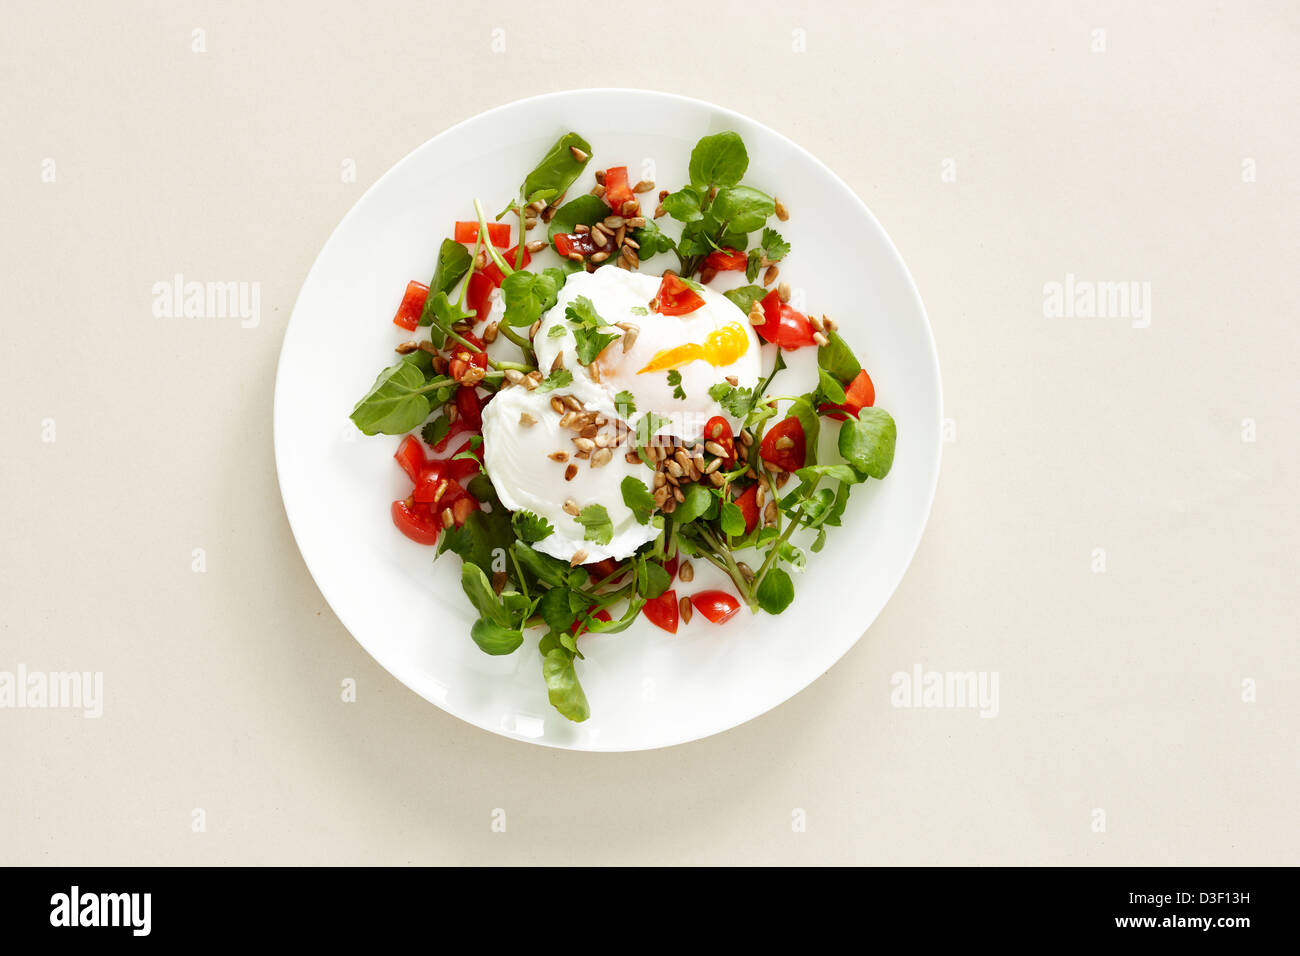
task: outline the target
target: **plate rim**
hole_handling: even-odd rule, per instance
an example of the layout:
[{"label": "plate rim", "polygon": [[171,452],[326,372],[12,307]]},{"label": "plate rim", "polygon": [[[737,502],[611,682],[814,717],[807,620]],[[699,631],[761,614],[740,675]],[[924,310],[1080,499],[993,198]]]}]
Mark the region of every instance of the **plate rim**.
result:
[{"label": "plate rim", "polygon": [[[943,384],[934,331],[916,283],[893,239],[858,193],[823,161],[790,137],[743,113],[700,98],[651,89],[631,87],[582,87],[548,92],[506,102],[464,118],[422,142],[386,169],[354,202],[325,239],[299,287],[283,333],[277,362],[272,407],[272,434],[277,485],[285,516],[298,551],[321,597],[355,642],[398,683],[454,718],[516,743],[567,751],[597,753],[624,753],[653,751],[690,743],[733,730],[780,706],[815,684],[862,640],[892,600],[912,564],[930,521],[942,466]],[[934,467],[925,496],[925,511],[908,547],[905,560],[889,585],[887,597],[858,634],[802,686],[771,701],[744,710],[742,716],[722,726],[643,746],[592,746],[519,736],[454,710],[422,692],[361,638],[322,588],[312,562],[302,546],[293,510],[285,494],[282,437],[280,423],[287,344],[305,291],[315,277],[326,250],[364,204],[365,200],[418,154],[466,126],[482,121],[497,113],[533,103],[585,94],[610,94],[614,93],[651,96],[710,111],[751,124],[788,144],[846,191],[882,237],[894,264],[906,279],[907,290],[922,319],[937,399],[938,418],[933,433]]]}]

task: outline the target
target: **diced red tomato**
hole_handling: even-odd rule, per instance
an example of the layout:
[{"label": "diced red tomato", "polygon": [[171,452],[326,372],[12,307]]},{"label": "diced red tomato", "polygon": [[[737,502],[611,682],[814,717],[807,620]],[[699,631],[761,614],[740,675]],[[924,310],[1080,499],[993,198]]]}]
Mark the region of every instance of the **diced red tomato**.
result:
[{"label": "diced red tomato", "polygon": [[409,498],[405,500],[397,500],[392,503],[391,512],[394,525],[408,538],[422,545],[436,545],[440,527],[428,506],[417,503]]},{"label": "diced red tomato", "polygon": [[394,457],[408,477],[414,482],[418,480],[421,470],[426,463],[427,457],[419,440],[413,435],[406,435],[399,445]]},{"label": "diced red tomato", "polygon": [[757,326],[756,330],[762,338],[787,350],[791,350],[815,344],[813,337],[814,332],[810,320],[804,315],[780,300],[778,290],[773,290],[760,302],[766,319],[763,325]]},{"label": "diced red tomato", "polygon": [[614,558],[609,558],[598,562],[589,563],[585,565],[589,573],[590,578],[593,583],[601,581],[613,574],[619,569],[621,562]]},{"label": "diced red tomato", "polygon": [[712,623],[721,624],[729,620],[737,614],[740,608],[739,601],[729,593],[719,590],[705,590],[692,595],[690,599],[693,606]]},{"label": "diced red tomato", "polygon": [[[587,626],[585,620],[580,616],[571,627],[571,633],[575,635],[579,635],[587,631]],[[602,622],[610,622],[612,619],[608,611],[602,609],[590,616]]]},{"label": "diced red tomato", "polygon": [[759,515],[757,504],[757,485],[752,485],[735,498],[735,503],[740,509],[745,522],[745,534],[749,534],[758,525]]},{"label": "diced red tomato", "polygon": [[729,248],[724,248],[710,253],[705,259],[704,267],[713,269],[715,271],[746,271],[748,258],[745,252]]},{"label": "diced red tomato", "polygon": [[669,575],[670,581],[675,578],[678,570],[679,562],[679,558],[676,554],[662,565]]},{"label": "diced red tomato", "polygon": [[715,442],[722,446],[727,452],[725,459],[729,464],[735,460],[734,436],[729,422],[723,416],[713,416],[706,423],[704,431],[705,440]]},{"label": "diced red tomato", "polygon": [[[479,223],[475,221],[457,221],[454,227],[454,240],[459,243],[472,244],[477,243],[479,236]],[[487,223],[489,240],[494,247],[504,248],[510,245],[510,225],[506,223]]]},{"label": "diced red tomato", "polygon": [[[760,454],[763,460],[785,471],[792,472],[804,466],[806,459],[806,439],[802,424],[797,417],[792,415],[773,426],[764,436],[760,444]],[[790,444],[786,447],[777,447],[786,443],[782,439],[790,439]]]},{"label": "diced red tomato", "polygon": [[555,250],[562,256],[568,258],[572,252],[577,252],[585,256],[594,253],[597,249],[595,243],[590,234],[583,234],[575,233],[571,234],[557,233],[554,237]]},{"label": "diced red tomato", "polygon": [[875,397],[874,385],[866,370],[861,370],[846,389],[846,401],[839,405],[824,403],[819,406],[819,413],[837,421],[843,421],[851,416],[855,417],[863,408],[873,406]]},{"label": "diced red tomato", "polygon": [[[500,287],[504,277],[501,270],[493,260],[483,269],[482,274],[490,280],[494,287]],[[503,253],[502,257],[512,269],[516,268],[520,251],[518,244]],[[519,267],[524,269],[531,263],[531,256],[526,247],[522,252],[522,260]]]},{"label": "diced red tomato", "polygon": [[445,452],[452,437],[465,431],[468,430],[468,426],[461,421],[458,417],[456,422],[451,424],[447,434],[431,447],[440,454]]},{"label": "diced red tomato", "polygon": [[628,168],[624,166],[610,168],[605,172],[604,183],[605,190],[603,197],[615,213],[620,213],[623,203],[634,199],[634,194],[628,180]]},{"label": "diced red tomato", "polygon": [[466,292],[466,304],[469,309],[476,313],[476,321],[481,322],[487,319],[491,307],[490,294],[494,286],[491,280],[485,273],[475,271],[469,277]]},{"label": "diced red tomato", "polygon": [[462,527],[471,513],[480,510],[480,504],[476,498],[467,493],[453,501],[451,507],[453,523],[456,527]]},{"label": "diced red tomato", "polygon": [[665,315],[683,315],[691,313],[704,305],[704,300],[677,275],[670,273],[664,275],[656,296],[659,302],[658,312]]},{"label": "diced red tomato", "polygon": [[460,481],[464,481],[480,473],[480,461],[477,457],[472,459],[468,458],[458,458],[454,456],[468,452],[478,454],[472,447],[473,442],[470,438],[464,442],[454,455],[445,460],[445,476]]},{"label": "diced red tomato", "polygon": [[475,386],[458,386],[455,398],[455,404],[458,411],[458,418],[463,421],[468,429],[476,432],[481,430],[482,426],[481,407]]},{"label": "diced red tomato", "polygon": [[418,321],[422,313],[429,289],[426,285],[413,280],[408,282],[402,301],[393,319],[393,323],[408,331],[415,331],[418,327]]},{"label": "diced red tomato", "polygon": [[454,479],[447,477],[445,465],[446,461],[434,461],[427,465],[416,484],[412,496],[414,501],[426,504],[444,507],[452,503],[465,492]]},{"label": "diced red tomato", "polygon": [[[489,360],[486,351],[473,352],[457,343],[448,365],[448,373],[452,379],[458,382],[464,382],[471,367],[478,369],[487,370]],[[473,382],[481,380],[482,376],[478,376]]]},{"label": "diced red tomato", "polygon": [[679,605],[675,590],[669,589],[657,598],[647,600],[642,609],[643,613],[651,623],[672,634],[677,633],[679,622]]}]

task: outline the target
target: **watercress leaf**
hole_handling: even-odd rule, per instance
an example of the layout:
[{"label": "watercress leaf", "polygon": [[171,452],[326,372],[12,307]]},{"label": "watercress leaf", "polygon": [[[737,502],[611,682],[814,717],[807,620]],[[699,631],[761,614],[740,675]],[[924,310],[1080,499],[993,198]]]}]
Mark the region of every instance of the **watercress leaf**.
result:
[{"label": "watercress leaf", "polygon": [[819,386],[818,390],[821,396],[829,403],[838,405],[844,403],[846,399],[844,387],[835,376],[830,373],[824,368],[818,368]]},{"label": "watercress leaf", "polygon": [[611,541],[613,533],[613,525],[606,508],[599,504],[591,504],[581,509],[575,520],[584,527],[584,540],[592,541],[600,545],[606,545]]},{"label": "watercress leaf", "polygon": [[575,225],[591,226],[610,215],[609,206],[600,198],[588,193],[574,198],[558,208],[548,227],[548,238],[553,244],[556,234],[573,234]]},{"label": "watercress leaf", "polygon": [[778,549],[779,557],[795,568],[801,570],[806,566],[806,556],[801,549],[788,541],[781,543]]},{"label": "watercress leaf", "polygon": [[490,655],[501,656],[511,654],[523,644],[523,635],[521,630],[480,617],[471,627],[471,637],[481,650]]},{"label": "watercress leaf", "polygon": [[747,232],[761,227],[774,212],[774,199],[762,191],[746,186],[734,186],[719,191],[711,207],[711,212],[718,220],[727,222],[732,230]]},{"label": "watercress leaf", "polygon": [[548,699],[556,710],[571,721],[580,722],[587,720],[590,715],[589,704],[577,677],[571,652],[563,648],[557,648],[546,654],[543,660],[543,674],[548,690]]},{"label": "watercress leaf", "polygon": [[747,282],[753,283],[763,268],[762,259],[762,253],[760,249],[754,249],[749,252],[747,259],[745,273]]},{"label": "watercress leaf", "polygon": [[483,474],[477,474],[467,482],[466,489],[474,498],[483,503],[496,504],[499,500],[496,494],[495,489],[487,476]]},{"label": "watercress leaf", "polygon": [[537,609],[539,614],[551,630],[558,633],[569,633],[577,614],[570,607],[570,591],[564,587],[554,587],[547,590],[540,598]]},{"label": "watercress leaf", "polygon": [[896,441],[896,424],[888,412],[881,408],[869,407],[861,410],[856,418],[850,418],[843,422],[839,433],[838,448],[841,456],[860,474],[878,479],[884,478],[890,470],[894,456]]},{"label": "watercress leaf", "polygon": [[812,401],[815,396],[811,395],[804,395],[792,402],[787,412],[787,417],[792,415],[798,418],[803,429],[805,437],[805,463],[809,465],[816,464],[817,453],[820,431],[820,420]]},{"label": "watercress leaf", "polygon": [[[862,367],[852,350],[838,332],[827,333],[828,345],[818,347],[817,356],[818,367],[830,373],[841,384],[848,384],[858,375]],[[834,403],[841,405],[843,398]]]},{"label": "watercress leaf", "polygon": [[757,589],[757,597],[760,607],[769,614],[780,614],[793,602],[794,592],[793,582],[787,572],[774,565],[765,574]]},{"label": "watercress leaf", "polygon": [[751,310],[754,304],[765,297],[769,291],[761,286],[751,284],[724,292],[724,296],[737,305],[747,316]]},{"label": "watercress leaf", "polygon": [[350,418],[364,434],[403,434],[420,426],[431,414],[429,398],[419,390],[426,384],[425,373],[414,363],[400,361],[381,372],[368,392],[354,407]]},{"label": "watercress leaf", "polygon": [[678,504],[672,515],[673,520],[679,524],[685,524],[695,520],[706,514],[716,499],[705,486],[697,483],[692,483],[685,488],[684,495],[684,501]]},{"label": "watercress leaf", "polygon": [[508,624],[508,618],[484,571],[477,565],[465,562],[462,566],[461,581],[462,587],[470,602],[484,619],[503,625]]},{"label": "watercress leaf", "polygon": [[594,633],[612,634],[622,632],[635,622],[639,613],[645,602],[645,598],[638,595],[631,598],[622,617],[607,622],[592,618],[588,618],[584,622],[587,631]]},{"label": "watercress leaf", "polygon": [[745,520],[741,509],[734,502],[724,499],[721,503],[720,518],[720,526],[723,532],[730,536],[742,535],[745,530]]},{"label": "watercress leaf", "polygon": [[[591,145],[575,132],[569,132],[560,137],[543,158],[536,168],[525,178],[522,189],[525,201],[550,200],[566,191],[582,172],[591,155]],[[571,147],[575,147],[588,157],[582,161],[576,158]]]},{"label": "watercress leaf", "polygon": [[676,247],[672,239],[660,230],[657,224],[647,217],[645,226],[633,229],[630,234],[639,247],[638,254],[639,258],[642,262],[658,253],[674,251]]},{"label": "watercress leaf", "polygon": [[519,540],[529,544],[543,540],[555,532],[554,526],[544,518],[526,510],[521,509],[512,514],[512,525]]},{"label": "watercress leaf", "polygon": [[633,513],[639,524],[646,525],[657,506],[651,493],[639,478],[629,475],[622,480],[620,487],[624,503]]},{"label": "watercress leaf", "polygon": [[667,591],[671,583],[671,578],[667,571],[658,562],[645,562],[645,576],[644,581],[638,584],[638,590],[641,595],[648,600],[655,599]]},{"label": "watercress leaf", "polygon": [[450,431],[450,423],[445,415],[440,415],[426,423],[421,431],[421,437],[426,444],[433,446],[445,439]]},{"label": "watercress leaf", "polygon": [[564,587],[569,570],[568,564],[536,550],[521,541],[516,541],[513,546],[513,553],[520,566],[532,574],[540,581],[554,588]]},{"label": "watercress leaf", "polygon": [[807,483],[811,486],[815,484],[820,477],[828,477],[850,485],[862,482],[864,478],[853,468],[845,464],[808,465],[793,473],[796,478]]},{"label": "watercress leaf", "polygon": [[572,371],[566,368],[559,368],[552,372],[536,387],[535,391],[544,393],[571,385],[573,380]]},{"label": "watercress leaf", "polygon": [[748,157],[746,148],[741,137],[733,131],[726,131],[700,138],[692,151],[689,166],[689,176],[692,183],[705,187],[718,186],[732,186],[740,182],[748,168]]},{"label": "watercress leaf", "polygon": [[464,245],[449,238],[443,240],[440,246],[434,273],[429,286],[429,296],[435,295],[439,292],[450,293],[468,272],[472,264],[472,258]]},{"label": "watercress leaf", "polygon": [[[662,202],[665,212],[679,222],[688,223],[698,222],[704,218],[701,206],[703,197],[701,191],[692,186],[685,186],[680,190],[669,194]],[[695,235],[688,237],[684,234],[683,241],[700,241],[699,237]]]},{"label": "watercress leaf", "polygon": [[558,291],[556,281],[549,273],[536,274],[523,270],[518,270],[503,279],[501,286],[506,305],[503,320],[512,327],[528,326],[538,319],[548,302],[554,303]]},{"label": "watercress leaf", "polygon": [[475,314],[464,309],[457,303],[451,301],[446,292],[442,291],[435,292],[431,290],[427,298],[419,322],[420,326],[430,326],[430,338],[435,347],[441,348],[445,345],[447,333],[453,325],[465,319],[474,318]]}]

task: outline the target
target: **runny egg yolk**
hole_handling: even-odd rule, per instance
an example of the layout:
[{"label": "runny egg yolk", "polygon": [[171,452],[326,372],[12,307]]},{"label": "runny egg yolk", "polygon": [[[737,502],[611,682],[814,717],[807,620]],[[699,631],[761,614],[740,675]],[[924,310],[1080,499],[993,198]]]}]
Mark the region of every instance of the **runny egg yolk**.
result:
[{"label": "runny egg yolk", "polygon": [[744,329],[737,323],[732,323],[708,333],[703,344],[689,343],[658,351],[646,366],[639,370],[638,374],[678,368],[693,361],[702,360],[715,367],[732,364],[747,351],[749,342]]}]

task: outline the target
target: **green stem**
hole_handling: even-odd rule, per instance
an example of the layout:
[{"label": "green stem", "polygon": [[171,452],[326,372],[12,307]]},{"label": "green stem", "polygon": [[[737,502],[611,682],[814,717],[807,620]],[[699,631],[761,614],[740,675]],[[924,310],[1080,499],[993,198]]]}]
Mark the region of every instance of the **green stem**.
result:
[{"label": "green stem", "polygon": [[530,371],[536,366],[536,357],[531,343],[505,323],[499,323],[498,328],[499,332],[522,350],[525,359],[532,362],[532,366],[520,369]]},{"label": "green stem", "polygon": [[[484,247],[489,255],[505,275],[511,275],[515,271],[500,254],[490,242]],[[480,236],[487,234],[487,221],[480,200],[474,199],[473,204],[480,226]]]}]

